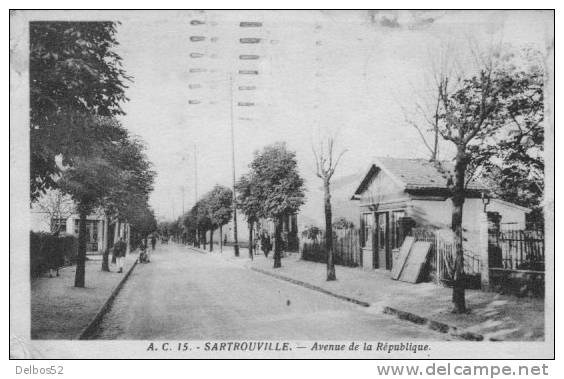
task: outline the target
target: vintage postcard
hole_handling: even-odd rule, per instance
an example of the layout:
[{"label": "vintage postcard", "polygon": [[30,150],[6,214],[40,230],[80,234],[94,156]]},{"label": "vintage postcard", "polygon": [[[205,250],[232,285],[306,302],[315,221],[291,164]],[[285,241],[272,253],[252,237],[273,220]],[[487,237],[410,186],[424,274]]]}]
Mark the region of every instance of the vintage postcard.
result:
[{"label": "vintage postcard", "polygon": [[12,359],[512,359],[553,359],[554,346],[554,10],[14,10],[10,12],[10,355]]}]

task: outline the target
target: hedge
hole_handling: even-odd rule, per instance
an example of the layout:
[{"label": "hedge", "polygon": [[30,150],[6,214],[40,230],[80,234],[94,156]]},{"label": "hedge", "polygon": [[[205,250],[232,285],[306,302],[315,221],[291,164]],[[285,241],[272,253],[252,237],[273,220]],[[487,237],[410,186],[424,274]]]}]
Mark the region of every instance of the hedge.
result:
[{"label": "hedge", "polygon": [[75,236],[67,235],[54,236],[53,234],[41,232],[30,232],[30,271],[31,277],[36,277],[51,268],[58,268],[75,263],[77,254],[78,240]]}]

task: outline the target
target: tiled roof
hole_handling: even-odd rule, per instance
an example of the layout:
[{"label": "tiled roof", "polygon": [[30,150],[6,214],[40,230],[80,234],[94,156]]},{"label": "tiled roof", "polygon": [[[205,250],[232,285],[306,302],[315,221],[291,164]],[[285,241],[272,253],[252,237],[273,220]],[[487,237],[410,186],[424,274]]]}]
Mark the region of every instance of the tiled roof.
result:
[{"label": "tiled roof", "polygon": [[[406,185],[406,189],[439,188],[447,188],[447,179],[454,174],[454,163],[447,161],[440,161],[434,162],[424,159],[406,159],[385,157],[383,158],[375,158],[373,163],[377,166],[390,173],[397,179]],[[471,181],[466,188],[473,189],[486,189],[483,185],[476,181]]]},{"label": "tiled roof", "polygon": [[[364,191],[375,174],[381,169],[401,186],[408,190],[446,189],[448,178],[454,174],[454,166],[452,162],[444,161],[431,162],[426,159],[413,159],[381,157],[374,159],[371,168],[355,193],[357,195]],[[486,188],[482,183],[473,180],[467,185],[467,189],[474,190],[485,190]]]}]

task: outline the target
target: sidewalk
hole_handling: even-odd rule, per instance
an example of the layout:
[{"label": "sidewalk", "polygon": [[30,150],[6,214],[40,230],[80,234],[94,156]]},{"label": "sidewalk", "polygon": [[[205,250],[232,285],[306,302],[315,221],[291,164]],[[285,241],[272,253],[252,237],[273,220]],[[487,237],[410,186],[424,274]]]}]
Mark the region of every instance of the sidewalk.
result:
[{"label": "sidewalk", "polygon": [[340,296],[368,303],[373,307],[378,307],[384,311],[418,323],[431,322],[433,327],[440,329],[443,323],[456,328],[456,334],[473,334],[482,335],[485,340],[534,341],[544,341],[544,299],[524,298],[477,290],[466,290],[467,307],[471,310],[469,314],[451,314],[452,305],[451,300],[452,290],[429,283],[413,284],[392,280],[388,271],[368,271],[358,268],[336,266],[337,281],[329,282],[325,281],[326,269],[325,264],[311,262],[300,260],[297,253],[282,259],[282,268],[273,269],[272,253],[267,260],[263,255],[255,255],[253,262],[249,260],[247,249],[241,249],[239,258],[234,258],[232,248],[225,248],[221,255],[214,251],[213,255],[244,266],[304,283]]},{"label": "sidewalk", "polygon": [[61,276],[50,278],[47,273],[31,282],[31,339],[76,339],[84,328],[86,328],[110,296],[121,280],[138,258],[136,253],[131,253],[125,258],[124,273],[117,273],[117,268],[115,264],[110,264],[111,273],[101,271],[102,256],[89,255],[86,263],[85,288],[74,288],[74,282],[76,266],[63,267],[59,272]]}]

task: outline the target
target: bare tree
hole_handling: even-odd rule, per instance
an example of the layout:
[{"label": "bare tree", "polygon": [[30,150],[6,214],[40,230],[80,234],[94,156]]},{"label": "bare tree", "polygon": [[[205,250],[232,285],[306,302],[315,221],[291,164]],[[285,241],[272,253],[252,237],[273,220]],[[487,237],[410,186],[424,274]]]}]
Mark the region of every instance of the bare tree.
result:
[{"label": "bare tree", "polygon": [[57,234],[61,232],[62,225],[61,221],[69,218],[75,211],[75,204],[70,196],[62,193],[60,190],[49,190],[38,200],[37,205],[40,210],[48,215],[48,226],[53,234]]},{"label": "bare tree", "polygon": [[324,193],[325,230],[325,243],[327,254],[327,281],[337,280],[336,278],[333,255],[332,211],[331,202],[330,183],[331,179],[340,161],[346,150],[342,150],[334,160],[334,148],[335,138],[331,136],[326,139],[320,139],[319,148],[311,147],[315,158],[316,170],[316,175],[323,181]]},{"label": "bare tree", "polygon": [[[450,92],[453,85],[458,82],[463,73],[456,59],[457,55],[450,43],[445,43],[439,47],[438,52],[429,52],[429,67],[424,78],[427,83],[422,91],[412,84],[409,99],[413,101],[407,106],[397,99],[397,101],[403,113],[405,122],[416,130],[424,146],[428,151],[430,155],[430,161],[439,161],[440,135],[439,129],[443,121],[441,117],[441,94]],[[457,81],[452,80],[455,70],[458,74]]]},{"label": "bare tree", "polygon": [[[415,96],[414,104],[415,111],[409,111],[405,106],[400,104],[404,117],[404,121],[415,129],[418,133],[424,146],[429,152],[431,161],[438,161],[439,145],[439,134],[440,110],[440,100],[439,96],[440,88],[440,84],[436,91],[427,98],[423,95]],[[427,133],[432,132],[431,139]],[[418,121],[423,119],[423,122]]]}]

